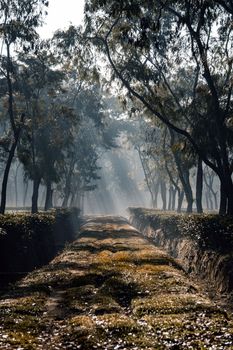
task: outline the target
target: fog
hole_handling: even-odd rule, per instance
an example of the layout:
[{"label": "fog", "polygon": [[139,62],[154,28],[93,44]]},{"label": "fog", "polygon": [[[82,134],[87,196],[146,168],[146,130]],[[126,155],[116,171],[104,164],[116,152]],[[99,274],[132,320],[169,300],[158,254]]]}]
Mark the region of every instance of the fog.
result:
[{"label": "fog", "polygon": [[[145,182],[145,178],[140,158],[138,153],[134,147],[128,142],[127,130],[122,132],[122,121],[119,121],[119,130],[110,124],[106,129],[106,133],[100,137],[100,131],[98,126],[90,120],[85,120],[81,132],[76,135],[78,142],[73,149],[75,156],[75,165],[72,170],[72,189],[66,206],[75,206],[80,208],[83,214],[88,215],[92,214],[97,215],[105,214],[112,215],[118,214],[119,215],[127,216],[127,208],[132,206],[151,207],[151,200],[148,189]],[[7,210],[26,210],[30,212],[31,208],[33,189],[33,180],[29,177],[23,164],[16,160],[13,164],[9,180],[7,196]],[[64,207],[64,189],[65,185],[62,179],[63,173],[58,182],[52,184],[52,190],[53,194],[52,203],[52,207]],[[44,210],[47,189],[44,179],[40,184],[37,201],[39,210]],[[92,156],[93,149],[96,150]],[[76,200],[72,201],[73,196]]]},{"label": "fog", "polygon": [[[144,207],[165,210],[176,210],[178,203],[178,193],[174,193],[171,182],[163,169],[163,164],[148,157],[148,149],[142,148],[140,155],[138,147],[134,143],[135,139],[134,134],[137,130],[139,124],[133,122],[132,125],[119,121],[119,131],[113,132],[118,124],[109,125],[103,139],[99,137],[99,129],[90,120],[90,123],[85,122],[85,126],[81,133],[85,140],[81,147],[82,138],[78,138],[78,143],[74,149],[76,162],[70,182],[71,188],[66,205],[64,205],[65,183],[62,178],[52,184],[52,207],[79,207],[84,215],[121,215],[127,217],[127,207]],[[33,189],[33,181],[28,177],[22,164],[16,160],[13,164],[9,179],[7,198],[7,210],[22,210],[31,211]],[[219,198],[219,182],[214,174],[206,166],[204,170],[203,193],[203,207],[207,210],[213,211],[217,209]],[[46,184],[42,180],[38,194],[38,210],[44,210],[47,190]],[[190,169],[189,180],[193,193],[195,192],[196,176],[195,167]],[[93,141],[99,146],[95,148],[96,153],[92,154],[89,149]],[[185,211],[188,204],[184,196],[181,210]],[[172,209],[172,200],[175,204]],[[174,179],[177,174],[173,173]],[[196,207],[194,201],[194,212]],[[154,199],[156,193],[156,202]]]},{"label": "fog", "polygon": [[138,153],[134,150],[127,150],[121,147],[120,149],[112,150],[105,153],[98,164],[101,167],[100,174],[101,179],[98,182],[98,188],[94,191],[86,194],[84,198],[84,205],[83,209],[85,214],[118,214],[126,216],[127,212],[126,209],[131,206],[149,207],[151,205],[149,194],[144,182],[144,176]]}]

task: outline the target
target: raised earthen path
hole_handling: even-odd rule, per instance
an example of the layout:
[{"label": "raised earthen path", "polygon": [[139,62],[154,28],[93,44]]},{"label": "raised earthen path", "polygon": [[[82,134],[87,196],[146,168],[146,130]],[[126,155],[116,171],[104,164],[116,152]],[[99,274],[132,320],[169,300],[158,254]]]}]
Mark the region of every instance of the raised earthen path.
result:
[{"label": "raised earthen path", "polygon": [[71,244],[47,266],[30,274],[9,291],[8,295],[2,296],[0,302],[0,349],[81,349],[85,350],[100,349],[128,350],[155,349],[217,349],[233,349],[233,319],[231,314],[215,305],[188,277],[176,261],[149,242],[122,217],[93,217],[87,218],[75,242]]}]

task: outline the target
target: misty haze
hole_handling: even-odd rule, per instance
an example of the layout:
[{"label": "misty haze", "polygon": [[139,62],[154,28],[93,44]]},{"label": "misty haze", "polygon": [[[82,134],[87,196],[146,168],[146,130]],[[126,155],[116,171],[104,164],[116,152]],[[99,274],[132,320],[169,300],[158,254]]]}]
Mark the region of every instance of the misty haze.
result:
[{"label": "misty haze", "polygon": [[68,0],[0,0],[0,180],[0,349],[35,350],[93,349],[112,350],[233,350],[233,73],[233,0],[160,0],[156,1],[130,0]]}]

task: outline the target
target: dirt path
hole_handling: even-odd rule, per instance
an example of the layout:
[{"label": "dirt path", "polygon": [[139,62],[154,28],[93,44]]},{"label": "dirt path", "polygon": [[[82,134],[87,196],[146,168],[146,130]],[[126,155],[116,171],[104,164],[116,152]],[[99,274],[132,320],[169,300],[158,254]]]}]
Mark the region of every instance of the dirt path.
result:
[{"label": "dirt path", "polygon": [[30,274],[15,286],[0,302],[0,349],[78,349],[89,350],[96,349],[133,350],[148,349],[201,349],[233,349],[233,317],[209,300],[207,295],[200,292],[199,287],[189,280],[178,263],[164,252],[148,242],[137,230],[128,224],[126,220],[120,217],[87,218],[76,241],[71,244],[47,266]]}]

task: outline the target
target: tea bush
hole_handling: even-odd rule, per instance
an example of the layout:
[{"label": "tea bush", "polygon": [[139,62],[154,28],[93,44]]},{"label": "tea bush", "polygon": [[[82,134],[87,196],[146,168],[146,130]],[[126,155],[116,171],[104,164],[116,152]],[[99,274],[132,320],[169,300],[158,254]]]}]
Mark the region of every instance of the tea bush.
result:
[{"label": "tea bush", "polygon": [[154,230],[162,229],[167,238],[178,238],[187,237],[197,242],[200,249],[211,249],[224,254],[233,253],[233,217],[206,213],[202,214],[179,214],[172,212],[164,212],[157,210],[153,210],[141,208],[129,208],[130,214],[140,223],[145,226],[149,224]]},{"label": "tea bush", "polygon": [[20,213],[12,213],[4,215],[0,215],[0,272],[16,272],[30,271],[33,269],[49,262],[62,247],[68,242],[72,241],[75,237],[75,233],[78,229],[80,219],[79,217],[80,213],[79,209],[74,208],[72,209],[65,209],[53,210],[49,212],[36,214]]}]

